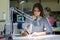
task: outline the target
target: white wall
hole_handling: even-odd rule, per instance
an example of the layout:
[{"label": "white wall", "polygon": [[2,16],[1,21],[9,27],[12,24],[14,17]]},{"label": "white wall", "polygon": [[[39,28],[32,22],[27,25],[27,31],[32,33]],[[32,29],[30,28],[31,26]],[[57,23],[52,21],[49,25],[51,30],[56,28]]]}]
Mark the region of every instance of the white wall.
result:
[{"label": "white wall", "polygon": [[0,0],[0,20],[4,19],[2,17],[4,16],[2,16],[4,11],[5,15],[6,13],[6,18],[5,22],[0,22],[0,30],[2,26],[4,23],[9,23],[10,22],[10,18],[9,9],[9,4],[10,6],[9,0]]}]

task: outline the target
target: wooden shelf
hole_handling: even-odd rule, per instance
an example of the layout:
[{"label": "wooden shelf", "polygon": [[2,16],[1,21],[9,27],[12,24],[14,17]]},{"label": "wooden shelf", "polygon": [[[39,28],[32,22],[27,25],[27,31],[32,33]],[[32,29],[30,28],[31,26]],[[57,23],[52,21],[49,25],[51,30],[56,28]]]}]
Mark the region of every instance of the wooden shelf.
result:
[{"label": "wooden shelf", "polygon": [[0,22],[5,22],[5,20],[0,20]]}]

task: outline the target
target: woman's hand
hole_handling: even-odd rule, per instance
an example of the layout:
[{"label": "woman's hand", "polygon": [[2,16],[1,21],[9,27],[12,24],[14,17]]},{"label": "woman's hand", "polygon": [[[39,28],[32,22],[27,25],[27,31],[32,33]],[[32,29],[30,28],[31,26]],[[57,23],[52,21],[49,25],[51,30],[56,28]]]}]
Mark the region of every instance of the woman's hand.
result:
[{"label": "woman's hand", "polygon": [[22,36],[27,36],[29,34],[26,30],[26,32],[22,32]]},{"label": "woman's hand", "polygon": [[46,32],[33,32],[35,33],[31,34],[33,37],[36,36],[45,36],[46,34]]}]

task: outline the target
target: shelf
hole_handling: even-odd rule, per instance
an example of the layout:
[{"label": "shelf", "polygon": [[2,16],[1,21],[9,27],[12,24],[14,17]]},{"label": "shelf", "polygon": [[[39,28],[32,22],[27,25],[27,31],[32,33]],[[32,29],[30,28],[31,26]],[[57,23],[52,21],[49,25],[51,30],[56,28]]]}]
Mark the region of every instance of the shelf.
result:
[{"label": "shelf", "polygon": [[5,22],[5,20],[0,20],[0,22]]}]

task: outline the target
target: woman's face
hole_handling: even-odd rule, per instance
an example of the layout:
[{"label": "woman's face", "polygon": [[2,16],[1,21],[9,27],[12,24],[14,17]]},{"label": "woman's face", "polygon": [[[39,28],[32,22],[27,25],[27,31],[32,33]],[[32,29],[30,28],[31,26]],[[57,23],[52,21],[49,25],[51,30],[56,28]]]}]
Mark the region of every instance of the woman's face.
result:
[{"label": "woman's face", "polygon": [[40,11],[36,6],[33,11],[33,12],[35,16],[39,16],[41,12]]}]

